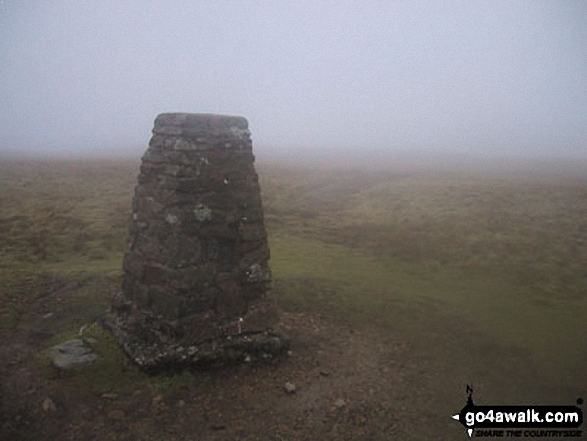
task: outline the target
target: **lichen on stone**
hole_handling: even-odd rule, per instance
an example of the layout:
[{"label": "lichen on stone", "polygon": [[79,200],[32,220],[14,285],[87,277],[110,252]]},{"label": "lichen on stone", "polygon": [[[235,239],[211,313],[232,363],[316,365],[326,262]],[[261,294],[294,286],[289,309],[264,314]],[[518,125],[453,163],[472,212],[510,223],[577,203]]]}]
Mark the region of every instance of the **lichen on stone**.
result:
[{"label": "lichen on stone", "polygon": [[259,282],[263,280],[264,278],[264,273],[262,267],[257,263],[255,263],[248,268],[246,272],[247,277],[247,281],[252,282]]},{"label": "lichen on stone", "polygon": [[212,217],[212,210],[208,207],[206,205],[199,203],[193,211],[196,218],[199,222],[211,221]]}]

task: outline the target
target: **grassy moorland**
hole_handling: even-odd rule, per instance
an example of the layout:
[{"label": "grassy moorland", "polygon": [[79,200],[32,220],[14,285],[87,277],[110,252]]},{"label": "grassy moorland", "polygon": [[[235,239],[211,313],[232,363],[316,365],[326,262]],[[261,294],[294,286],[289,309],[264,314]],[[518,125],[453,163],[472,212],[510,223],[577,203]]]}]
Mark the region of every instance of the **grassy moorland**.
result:
[{"label": "grassy moorland", "polygon": [[[530,173],[524,170],[483,172],[478,170],[442,171],[384,171],[284,169],[262,168],[263,188],[272,248],[272,264],[284,301],[311,308],[320,300],[349,314],[352,320],[417,329],[413,321],[427,322],[426,305],[449,320],[467,321],[471,332],[477,331],[495,342],[519,346],[541,360],[545,373],[579,380],[585,364],[587,346],[580,333],[587,317],[587,180],[579,174],[554,172],[547,168]],[[406,318],[397,313],[397,307],[412,311]],[[307,283],[322,289],[302,288]]]},{"label": "grassy moorland", "polygon": [[[327,157],[316,163],[265,162],[258,165],[270,244],[276,296],[284,311],[310,313],[358,329],[375,329],[407,343],[416,375],[408,387],[414,390],[414,406],[430,398],[428,412],[436,412],[439,422],[465,404],[464,384],[473,383],[478,401],[498,403],[572,404],[579,394],[587,393],[587,344],[582,332],[587,321],[587,166],[552,163],[499,166],[444,166],[409,164],[330,164]],[[137,161],[1,161],[0,162],[0,330],[5,338],[17,339],[24,329],[36,329],[29,337],[45,347],[75,334],[80,327],[98,320],[121,281],[121,261],[125,249],[130,203],[139,165]],[[86,332],[100,337],[103,360],[96,371],[71,377],[74,386],[94,391],[157,390],[186,385],[194,377],[148,378],[130,367],[110,338],[95,325]],[[6,362],[0,369],[8,376],[13,366]],[[37,364],[51,376],[42,359]]]},{"label": "grassy moorland", "polygon": [[433,383],[445,386],[455,379],[483,386],[486,399],[515,402],[561,399],[567,394],[585,394],[587,387],[587,344],[582,331],[587,320],[587,172],[584,166],[552,161],[529,163],[449,165],[381,165],[361,170],[347,164],[329,169],[320,164],[314,167],[262,167],[263,187],[272,251],[272,265],[283,304],[304,309],[322,308],[357,323],[370,323],[404,336],[432,356],[439,365]]}]

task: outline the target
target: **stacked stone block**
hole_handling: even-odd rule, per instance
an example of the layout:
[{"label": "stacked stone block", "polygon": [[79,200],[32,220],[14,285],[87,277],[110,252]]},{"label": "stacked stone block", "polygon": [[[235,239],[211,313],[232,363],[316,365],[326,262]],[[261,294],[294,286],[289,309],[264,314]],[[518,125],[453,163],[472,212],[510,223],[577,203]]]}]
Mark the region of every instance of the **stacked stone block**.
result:
[{"label": "stacked stone block", "polygon": [[143,158],[133,201],[129,248],[123,260],[124,278],[122,290],[115,298],[108,324],[130,357],[145,369],[154,371],[182,366],[235,362],[253,357],[270,358],[286,350],[287,340],[271,331],[278,318],[270,293],[271,275],[268,263],[269,255],[258,177],[255,171],[251,140],[247,120],[241,117],[205,114],[160,114],[156,119],[149,147]]}]

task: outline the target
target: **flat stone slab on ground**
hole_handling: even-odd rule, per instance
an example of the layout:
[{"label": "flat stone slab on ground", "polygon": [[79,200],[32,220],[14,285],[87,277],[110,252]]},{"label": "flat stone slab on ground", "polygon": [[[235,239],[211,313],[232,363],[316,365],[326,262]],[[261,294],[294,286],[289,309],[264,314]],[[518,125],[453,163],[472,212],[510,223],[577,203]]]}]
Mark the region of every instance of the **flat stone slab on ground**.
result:
[{"label": "flat stone slab on ground", "polygon": [[52,361],[52,364],[57,368],[65,370],[72,369],[76,369],[93,363],[97,361],[99,357],[87,346],[85,341],[81,339],[73,339],[54,346],[48,349],[47,354]]}]

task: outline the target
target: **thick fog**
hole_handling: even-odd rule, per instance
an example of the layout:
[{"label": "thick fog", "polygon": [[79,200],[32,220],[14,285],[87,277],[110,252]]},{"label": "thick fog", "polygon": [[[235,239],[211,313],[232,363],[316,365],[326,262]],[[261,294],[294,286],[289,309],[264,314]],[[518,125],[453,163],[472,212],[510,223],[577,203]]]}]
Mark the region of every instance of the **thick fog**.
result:
[{"label": "thick fog", "polygon": [[59,0],[0,0],[0,153],[90,155],[140,154],[146,148],[155,116],[163,112],[205,112],[242,115],[249,120],[256,148],[286,153],[298,148],[318,150],[349,149],[414,151],[581,157],[587,156],[587,3],[583,1],[362,1],[268,1]]}]

